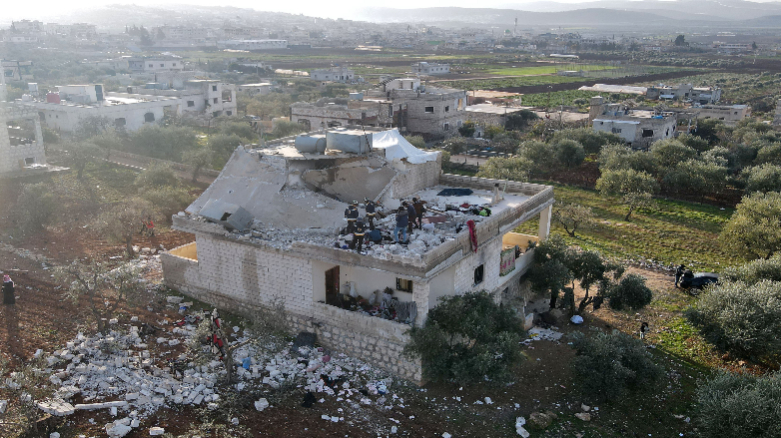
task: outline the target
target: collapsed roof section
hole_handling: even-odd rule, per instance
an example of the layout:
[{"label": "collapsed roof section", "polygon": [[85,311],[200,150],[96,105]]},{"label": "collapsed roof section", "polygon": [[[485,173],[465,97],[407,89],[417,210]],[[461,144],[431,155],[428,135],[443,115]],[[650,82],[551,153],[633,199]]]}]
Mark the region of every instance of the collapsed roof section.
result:
[{"label": "collapsed roof section", "polygon": [[[440,173],[439,152],[423,152],[405,140],[397,130],[374,132],[344,130],[329,131],[324,135],[308,135],[265,149],[245,150],[242,146],[236,150],[216,181],[194,202],[186,209],[188,213],[239,231],[272,229],[293,230],[308,229],[335,230],[344,226],[344,210],[350,202],[370,199],[381,202],[392,201],[436,184]],[[323,136],[326,141],[325,148],[321,147]]]}]

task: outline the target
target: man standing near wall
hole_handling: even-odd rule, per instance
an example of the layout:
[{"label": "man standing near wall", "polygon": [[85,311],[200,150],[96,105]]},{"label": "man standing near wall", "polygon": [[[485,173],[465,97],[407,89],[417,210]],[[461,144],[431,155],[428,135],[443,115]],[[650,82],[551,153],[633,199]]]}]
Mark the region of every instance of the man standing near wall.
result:
[{"label": "man standing near wall", "polygon": [[[399,207],[396,216],[396,225],[394,233],[396,243],[407,243],[407,231],[409,220],[409,215],[408,211],[404,205]],[[403,240],[399,240],[399,234],[403,235]]]}]

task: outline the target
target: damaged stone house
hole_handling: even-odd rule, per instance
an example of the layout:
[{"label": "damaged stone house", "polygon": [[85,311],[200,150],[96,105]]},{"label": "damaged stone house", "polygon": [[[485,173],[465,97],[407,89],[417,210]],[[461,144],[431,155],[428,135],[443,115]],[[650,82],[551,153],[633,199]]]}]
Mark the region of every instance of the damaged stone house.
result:
[{"label": "damaged stone house", "polygon": [[4,75],[0,74],[0,174],[9,174],[45,165],[46,161],[41,124],[38,112],[22,105],[7,102],[6,85]]},{"label": "damaged stone house", "polygon": [[[497,293],[497,299],[514,300],[520,297],[520,278],[530,267],[534,242],[548,237],[554,188],[543,185],[442,174],[440,152],[423,152],[407,142],[397,130],[360,130],[338,129],[323,133],[304,135],[261,149],[238,148],[213,184],[185,211],[173,217],[173,228],[196,235],[195,241],[162,255],[165,284],[197,299],[247,315],[262,311],[283,312],[291,330],[314,332],[322,344],[414,381],[422,381],[420,364],[401,356],[411,325],[422,325],[441,297],[481,290]],[[384,239],[367,245],[361,253],[351,250],[340,231],[345,225],[344,212],[351,201],[375,200],[381,207],[376,224]],[[415,230],[407,244],[397,244],[387,237],[395,226],[395,209],[414,196],[428,202],[422,230]],[[512,231],[528,220],[539,220],[538,234],[526,235]]]},{"label": "damaged stone house", "polygon": [[466,112],[467,102],[466,92],[462,90],[424,86],[417,78],[399,78],[383,81],[374,89],[361,93],[352,93],[349,99],[322,99],[315,103],[296,103],[291,106],[291,120],[313,130],[332,127],[352,125],[383,127],[394,127],[405,133],[420,134],[432,138],[441,138],[455,135],[469,116]]}]

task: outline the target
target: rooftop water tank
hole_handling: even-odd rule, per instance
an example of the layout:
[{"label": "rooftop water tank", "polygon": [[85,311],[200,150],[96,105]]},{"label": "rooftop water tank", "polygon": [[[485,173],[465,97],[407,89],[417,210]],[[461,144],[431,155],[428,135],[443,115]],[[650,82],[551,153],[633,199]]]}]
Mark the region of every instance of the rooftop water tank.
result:
[{"label": "rooftop water tank", "polygon": [[323,154],[326,149],[326,136],[319,134],[321,135],[301,135],[296,137],[295,144],[296,149],[303,154]]}]

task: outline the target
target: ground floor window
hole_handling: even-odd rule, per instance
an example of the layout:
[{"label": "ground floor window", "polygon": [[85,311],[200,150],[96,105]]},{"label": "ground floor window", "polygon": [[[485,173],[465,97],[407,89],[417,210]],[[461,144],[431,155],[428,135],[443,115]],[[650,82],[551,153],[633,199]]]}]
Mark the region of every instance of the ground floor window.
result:
[{"label": "ground floor window", "polygon": [[484,265],[479,265],[474,271],[474,285],[477,285],[482,283],[484,279]]},{"label": "ground floor window", "polygon": [[396,289],[400,291],[412,293],[413,291],[413,284],[412,280],[409,280],[401,278],[396,278]]}]

